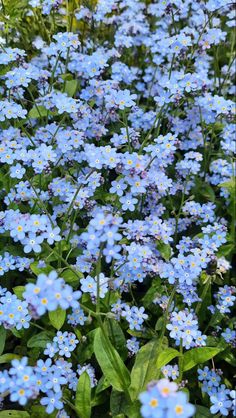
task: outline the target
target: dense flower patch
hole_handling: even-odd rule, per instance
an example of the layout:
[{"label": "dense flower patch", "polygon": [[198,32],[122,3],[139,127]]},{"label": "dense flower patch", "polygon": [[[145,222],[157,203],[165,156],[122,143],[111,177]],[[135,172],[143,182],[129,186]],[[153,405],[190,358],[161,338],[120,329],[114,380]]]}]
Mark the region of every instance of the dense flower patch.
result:
[{"label": "dense flower patch", "polygon": [[174,418],[235,416],[235,395],[233,377],[235,337],[233,310],[236,292],[233,265],[236,211],[235,186],[235,158],[236,140],[234,90],[235,62],[234,4],[229,0],[66,0],[2,0],[0,8],[0,181],[1,185],[0,238],[0,378],[1,418],[43,418],[48,416],[60,418]]}]

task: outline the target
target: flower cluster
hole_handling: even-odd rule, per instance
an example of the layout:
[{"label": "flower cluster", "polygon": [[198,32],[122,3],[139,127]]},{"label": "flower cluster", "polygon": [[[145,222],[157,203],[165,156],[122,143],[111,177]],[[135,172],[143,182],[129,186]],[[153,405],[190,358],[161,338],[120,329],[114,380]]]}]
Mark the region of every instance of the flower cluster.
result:
[{"label": "flower cluster", "polygon": [[119,300],[114,304],[112,306],[111,312],[114,312],[116,314],[116,318],[119,319],[124,316],[125,320],[129,323],[129,327],[132,331],[133,330],[135,329],[139,331],[144,327],[142,326],[144,322],[148,317],[148,316],[145,312],[145,308],[143,307],[137,308],[139,307],[133,306],[131,307],[127,304],[120,301],[122,300]]},{"label": "flower cluster", "polygon": [[236,296],[235,298],[234,294],[236,291],[235,287],[225,285],[224,287],[220,287],[219,290],[215,296],[216,300],[216,306],[212,308],[215,310],[215,308],[219,311],[219,312],[224,313],[230,313],[231,306],[232,307],[233,307]]},{"label": "flower cluster", "polygon": [[0,276],[2,276],[8,272],[11,271],[17,270],[21,272],[30,268],[30,264],[32,263],[33,259],[30,259],[26,257],[15,256],[11,254],[8,252],[4,252],[3,255],[0,255]]},{"label": "flower cluster", "polygon": [[[28,364],[28,357],[24,357],[18,361],[18,359],[12,360],[10,369],[0,372],[1,392],[10,391],[10,398],[12,402],[19,402],[20,405],[24,406],[29,399],[36,399],[41,394],[42,396],[40,401],[41,405],[45,406],[47,414],[51,414],[55,410],[62,410],[63,406],[63,389],[66,385],[74,391],[75,391],[80,376],[84,371],[90,376],[93,388],[97,383],[94,373],[93,368],[89,365],[83,367],[79,366],[78,369],[77,374],[72,371],[72,364],[61,358],[59,358],[53,362],[50,358],[46,358],[46,360],[39,359],[33,367]],[[58,415],[61,417],[64,415]]]},{"label": "flower cluster", "polygon": [[198,346],[206,346],[206,335],[203,335],[199,329],[198,322],[195,315],[191,311],[187,310],[175,312],[171,314],[170,322],[167,326],[167,328],[170,332],[170,337],[174,339],[177,346],[181,345],[187,349]]},{"label": "flower cluster", "polygon": [[194,406],[188,403],[186,393],[178,391],[178,387],[176,383],[171,382],[167,379],[161,379],[156,383],[150,384],[146,392],[141,393],[140,400],[142,404],[141,411],[143,417],[146,418],[176,418],[180,416],[183,418],[193,417],[195,410]]},{"label": "flower cluster", "polygon": [[53,339],[53,343],[47,343],[46,349],[44,350],[44,354],[49,356],[50,357],[54,357],[58,352],[60,356],[64,356],[68,358],[71,357],[71,352],[75,350],[76,346],[79,341],[76,339],[76,335],[73,333],[68,333],[67,331],[63,333],[59,330],[56,335]]},{"label": "flower cluster", "polygon": [[219,413],[224,416],[228,416],[228,415],[231,410],[235,417],[235,410],[233,401],[229,398],[235,399],[235,392],[228,390],[224,384],[220,384],[221,382],[220,369],[219,371],[211,370],[207,366],[203,369],[198,369],[198,379],[201,384],[201,390],[206,393],[210,396],[210,400],[212,405],[210,409],[211,413],[214,414]]},{"label": "flower cluster", "polygon": [[179,374],[179,372],[178,365],[173,365],[175,366],[169,365],[161,367],[161,370],[163,374],[166,378],[171,378],[169,379],[176,380],[178,378]]},{"label": "flower cluster", "polygon": [[43,315],[48,311],[55,311],[59,307],[66,310],[70,307],[74,308],[78,308],[79,304],[78,300],[81,295],[81,291],[73,291],[72,287],[65,283],[65,281],[61,278],[59,278],[56,271],[51,271],[47,277],[44,273],[39,275],[35,284],[29,283],[25,286],[25,290],[23,296],[29,307],[32,316],[36,318]]},{"label": "flower cluster", "polygon": [[[14,242],[21,242],[23,245],[23,249],[25,253],[35,252],[36,253],[40,253],[42,250],[41,244],[45,241],[50,245],[61,240],[60,233],[60,228],[54,226],[52,219],[45,215],[27,214],[20,214],[19,211],[9,210],[4,213],[3,218],[3,223],[2,230],[9,231],[10,237],[13,237]],[[21,192],[18,190],[24,201],[26,194],[26,192],[24,188],[24,184],[18,184],[23,187],[21,187]],[[9,194],[8,196],[9,200],[10,198]]]},{"label": "flower cluster", "polygon": [[30,324],[29,323],[31,319],[31,314],[29,309],[28,302],[18,299],[16,295],[10,292],[5,288],[0,287],[0,325],[7,329],[15,328],[19,330],[23,328],[29,328]]}]

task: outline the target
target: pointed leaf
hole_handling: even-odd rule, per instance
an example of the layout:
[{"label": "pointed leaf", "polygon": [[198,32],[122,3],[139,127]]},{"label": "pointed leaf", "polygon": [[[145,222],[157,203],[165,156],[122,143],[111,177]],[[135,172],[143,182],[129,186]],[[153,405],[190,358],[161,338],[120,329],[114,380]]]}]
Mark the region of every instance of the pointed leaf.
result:
[{"label": "pointed leaf", "polygon": [[0,356],[0,364],[2,364],[10,362],[14,359],[18,359],[22,358],[18,355],[13,353],[7,353]]},{"label": "pointed leaf", "polygon": [[18,299],[23,300],[23,294],[25,290],[25,286],[17,286],[13,288],[13,290]]},{"label": "pointed leaf", "polygon": [[38,266],[38,262],[36,261],[30,264],[30,268],[35,275],[38,275],[42,273],[46,274],[46,275],[50,273],[53,269],[54,268],[49,265],[45,265],[47,266],[41,268],[39,267]]},{"label": "pointed leaf", "polygon": [[3,353],[5,345],[6,335],[6,330],[2,325],[0,328],[0,356]]},{"label": "pointed leaf", "polygon": [[62,308],[58,308],[57,310],[49,312],[49,316],[50,322],[53,326],[55,328],[58,330],[60,330],[64,323],[66,318],[66,310],[60,309]]},{"label": "pointed leaf", "polygon": [[201,363],[203,363],[212,358],[220,352],[222,351],[222,348],[212,347],[197,347],[199,348],[194,348],[186,352],[183,356],[183,370],[185,371],[189,370],[197,365]]},{"label": "pointed leaf", "polygon": [[172,348],[168,348],[164,350],[159,354],[156,365],[158,369],[160,369],[167,364],[173,359],[181,355],[178,351]]},{"label": "pointed leaf", "polygon": [[113,389],[111,393],[110,400],[110,408],[112,416],[118,416],[121,414],[125,413],[127,409],[127,400],[124,393],[117,391]]},{"label": "pointed leaf", "polygon": [[68,96],[73,97],[75,94],[77,90],[78,82],[77,80],[67,80],[65,84],[65,92],[66,92]]},{"label": "pointed leaf", "polygon": [[0,411],[0,418],[30,418],[30,416],[27,411],[10,410]]},{"label": "pointed leaf", "polygon": [[165,242],[160,241],[156,241],[157,245],[157,248],[161,255],[164,259],[166,261],[168,261],[170,259],[171,255],[171,246],[168,244],[163,243]]},{"label": "pointed leaf", "polygon": [[95,355],[100,366],[106,378],[114,388],[118,391],[126,391],[130,383],[130,375],[128,370],[122,360],[120,356],[109,340],[109,339],[104,336],[100,327],[96,332],[94,342],[94,349]]},{"label": "pointed leaf", "polygon": [[109,337],[113,346],[116,347],[116,348],[122,359],[126,359],[128,351],[126,347],[126,340],[123,332],[118,322],[112,319],[108,319],[105,325],[106,330]]},{"label": "pointed leaf", "polygon": [[49,333],[45,331],[43,331],[38,334],[34,335],[29,339],[27,343],[27,347],[32,348],[36,347],[39,348],[45,348],[47,344],[48,343],[52,341],[53,336],[51,337]]},{"label": "pointed leaf", "polygon": [[91,414],[91,385],[90,378],[86,371],[84,371],[81,375],[78,381],[76,392],[75,406],[78,413],[81,418],[90,418]]},{"label": "pointed leaf", "polygon": [[133,368],[131,372],[131,384],[129,389],[131,398],[133,400],[137,399],[139,393],[146,389],[146,386],[150,381],[155,380],[158,376],[159,371],[156,365],[157,359],[158,358],[159,340],[156,339],[149,342],[141,348],[137,354],[135,362]]},{"label": "pointed leaf", "polygon": [[30,118],[38,118],[45,117],[49,114],[49,110],[44,107],[45,106],[39,105],[37,107],[35,106],[29,111],[28,116]]},{"label": "pointed leaf", "polygon": [[212,417],[212,415],[209,409],[210,408],[203,407],[205,406],[196,405],[196,413],[194,417],[197,418],[208,418]]}]

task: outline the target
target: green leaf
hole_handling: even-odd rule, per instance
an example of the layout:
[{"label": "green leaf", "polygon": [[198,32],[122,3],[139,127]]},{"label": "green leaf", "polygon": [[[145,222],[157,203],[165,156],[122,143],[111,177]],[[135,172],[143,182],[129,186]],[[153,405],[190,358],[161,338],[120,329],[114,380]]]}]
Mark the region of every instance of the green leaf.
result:
[{"label": "green leaf", "polygon": [[44,107],[45,106],[39,105],[36,107],[35,105],[28,113],[28,117],[30,118],[34,118],[34,119],[38,118],[45,117],[49,114],[49,110]]},{"label": "green leaf", "polygon": [[[60,272],[60,277],[62,277],[65,281],[67,283],[72,286],[77,285],[78,285],[79,281],[79,280],[75,273],[69,269],[65,269],[61,274]],[[82,273],[78,271],[77,270],[77,275],[78,275],[82,278],[84,277]]]},{"label": "green leaf", "polygon": [[109,387],[110,387],[110,384],[104,376],[102,376],[100,380],[99,380],[97,385],[96,387],[95,394],[99,394],[101,392],[105,390]]},{"label": "green leaf", "polygon": [[233,352],[230,351],[230,348],[228,348],[225,352],[220,355],[220,359],[221,358],[223,359],[233,367],[235,368],[236,366],[236,359],[233,353]]},{"label": "green leaf", "polygon": [[205,197],[206,200],[214,202],[215,200],[215,194],[213,189],[209,184],[205,183],[201,183],[201,185],[198,189],[199,192],[201,196]]},{"label": "green leaf", "polygon": [[5,345],[6,335],[6,330],[2,325],[0,328],[0,356],[3,353]]},{"label": "green leaf", "polygon": [[58,330],[60,330],[64,323],[66,318],[66,310],[60,309],[62,308],[58,308],[57,310],[49,312],[49,316],[50,322],[53,326],[55,328]]},{"label": "green leaf", "polygon": [[131,330],[130,329],[126,331],[128,332],[126,333],[130,334],[130,335],[138,338],[149,339],[151,340],[152,339],[154,335],[152,330],[148,329],[142,330],[143,331]]},{"label": "green leaf", "polygon": [[155,325],[155,330],[157,331],[161,330],[164,325],[165,319],[162,315],[161,317],[159,317]]},{"label": "green leaf", "polygon": [[45,348],[47,344],[47,343],[51,342],[53,335],[49,334],[47,331],[43,331],[33,336],[29,339],[27,343],[27,347],[32,348],[36,347],[39,348]]},{"label": "green leaf", "polygon": [[30,418],[47,418],[51,417],[52,418],[56,418],[57,412],[55,411],[51,414],[47,414],[47,413],[44,406],[39,405],[33,405],[31,408],[30,414]]},{"label": "green leaf", "polygon": [[25,331],[23,327],[21,330],[17,330],[16,328],[11,328],[10,330],[12,334],[18,338],[22,338],[24,334]]},{"label": "green leaf", "polygon": [[31,262],[30,268],[35,275],[38,275],[43,273],[44,274],[48,274],[53,270],[55,269],[49,265],[44,266],[46,267],[40,268],[38,266],[38,262],[36,261],[32,263]]},{"label": "green leaf", "polygon": [[91,407],[93,408],[95,406],[103,404],[107,401],[107,394],[106,392],[102,392],[97,394],[95,392],[95,396],[94,394],[93,398],[91,402]]},{"label": "green leaf", "polygon": [[89,331],[86,336],[86,340],[85,341],[81,340],[79,345],[77,349],[77,354],[81,364],[82,364],[91,358],[94,352],[94,340],[97,329],[92,329],[94,330]]},{"label": "green leaf", "polygon": [[157,359],[156,365],[158,369],[160,369],[167,364],[173,359],[181,355],[178,351],[172,348],[168,348],[164,350],[162,350]]},{"label": "green leaf", "polygon": [[128,418],[142,418],[140,411],[140,402],[138,401],[134,402],[127,408],[126,414]]},{"label": "green leaf", "polygon": [[218,184],[218,187],[222,187],[227,189],[231,195],[232,194],[235,192],[235,178],[231,178],[231,180],[229,181]]},{"label": "green leaf", "polygon": [[96,358],[102,370],[104,375],[113,387],[118,391],[127,391],[128,387],[130,383],[130,376],[129,372],[118,353],[112,345],[108,338],[103,335],[102,330],[98,328],[95,335],[94,344],[94,350]]},{"label": "green leaf", "polygon": [[18,299],[23,300],[23,296],[22,296],[25,290],[25,286],[17,286],[13,288],[13,290]]},{"label": "green leaf", "polygon": [[183,370],[186,371],[191,369],[197,365],[201,363],[203,363],[212,358],[220,352],[222,351],[222,348],[212,347],[197,347],[199,348],[194,348],[186,352],[183,356]]},{"label": "green leaf", "polygon": [[76,392],[75,406],[78,413],[81,418],[90,418],[91,414],[91,385],[90,378],[86,371],[84,371],[81,375],[78,381]]},{"label": "green leaf", "polygon": [[124,393],[117,391],[113,389],[111,393],[110,400],[110,408],[112,415],[116,417],[126,412],[127,410],[127,400]]},{"label": "green leaf", "polygon": [[218,256],[220,257],[224,256],[225,257],[229,256],[234,250],[235,246],[232,242],[232,244],[228,244],[222,245],[219,249],[217,253]]},{"label": "green leaf", "polygon": [[156,365],[157,359],[158,358],[159,340],[156,339],[149,342],[145,345],[138,351],[134,365],[131,372],[131,384],[129,389],[131,398],[133,400],[137,399],[139,393],[146,389],[146,385],[151,381],[157,379],[159,371]]},{"label": "green leaf", "polygon": [[208,418],[212,417],[212,415],[209,409],[203,406],[197,405],[196,406],[196,415],[195,413],[194,418]]},{"label": "green leaf", "polygon": [[7,410],[5,411],[1,411],[0,414],[0,418],[30,418],[30,414],[29,416],[28,412],[24,411],[11,410]]},{"label": "green leaf", "polygon": [[165,261],[169,261],[169,260],[171,256],[171,246],[168,244],[163,243],[165,242],[160,241],[156,241],[156,245],[158,250]]},{"label": "green leaf", "polygon": [[117,415],[113,415],[114,418],[125,418],[127,417],[123,414],[119,414]]},{"label": "green leaf", "polygon": [[143,305],[145,307],[149,307],[152,303],[153,305],[153,301],[158,294],[161,288],[161,282],[160,278],[154,278],[151,283],[151,284],[150,288],[148,285],[148,289],[146,293],[142,299]]},{"label": "green leaf", "polygon": [[64,73],[66,74],[61,74],[60,76],[64,81],[71,80],[73,79],[73,75],[70,73]]},{"label": "green leaf", "polygon": [[65,92],[66,92],[68,96],[73,97],[75,94],[77,90],[78,82],[77,80],[67,80],[65,83]]},{"label": "green leaf", "polygon": [[126,340],[123,332],[118,322],[112,319],[108,319],[105,325],[105,328],[113,346],[116,347],[116,348],[122,359],[126,359],[127,357],[128,351],[126,347]]},{"label": "green leaf", "polygon": [[10,362],[15,359],[19,359],[22,357],[18,355],[13,353],[7,353],[0,356],[0,364],[2,364]]}]

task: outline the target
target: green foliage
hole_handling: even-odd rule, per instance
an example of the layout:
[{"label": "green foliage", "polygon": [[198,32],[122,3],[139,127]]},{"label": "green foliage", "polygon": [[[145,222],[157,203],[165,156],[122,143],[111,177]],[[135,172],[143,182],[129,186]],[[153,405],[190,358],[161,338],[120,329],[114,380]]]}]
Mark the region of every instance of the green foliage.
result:
[{"label": "green foliage", "polygon": [[30,418],[30,414],[29,416],[28,412],[24,411],[11,410],[7,410],[5,411],[0,411],[0,418]]},{"label": "green foliage", "polygon": [[160,369],[167,364],[172,360],[175,358],[180,356],[181,355],[180,352],[175,349],[169,347],[169,348],[164,349],[158,356],[156,364],[157,368]]},{"label": "green foliage", "polygon": [[111,385],[118,391],[122,391],[127,392],[130,382],[130,375],[128,370],[124,364],[120,356],[114,347],[113,347],[108,338],[105,337],[101,329],[102,328],[98,328],[95,335],[94,344],[94,352],[97,360],[101,368],[104,375]]},{"label": "green foliage", "polygon": [[37,334],[32,336],[28,341],[27,343],[27,347],[32,348],[40,348],[44,349],[46,347],[47,343],[51,342],[52,338],[53,338],[54,334],[51,334],[47,331],[42,331]]},{"label": "green foliage", "polygon": [[[212,414],[210,412],[209,408],[207,408],[203,406],[196,405],[196,413],[194,417],[195,418],[207,418],[211,417],[212,418]],[[216,414],[216,417],[215,418],[218,416]]]},{"label": "green foliage", "polygon": [[186,352],[183,356],[183,367],[184,371],[190,370],[191,369],[197,365],[203,363],[212,358],[222,351],[222,348],[212,347],[197,347],[199,348],[194,348]]},{"label": "green foliage", "polygon": [[65,321],[66,317],[66,310],[64,310],[60,308],[58,308],[58,309],[54,311],[50,311],[49,314],[50,324],[51,322],[52,326],[58,330],[60,330],[62,327]]},{"label": "green foliage", "polygon": [[43,117],[47,117],[49,114],[50,113],[48,109],[41,105],[39,105],[34,107],[28,112],[28,117],[34,119],[42,118]]},{"label": "green foliage", "polygon": [[86,371],[81,374],[81,375],[78,381],[76,391],[75,406],[80,418],[90,418],[91,416],[91,389],[90,378]]},{"label": "green foliage", "polygon": [[21,357],[22,356],[12,353],[6,353],[0,356],[0,364],[9,363],[13,360],[16,359],[20,359]]},{"label": "green foliage", "polygon": [[78,82],[77,80],[69,80],[65,81],[65,92],[66,92],[68,96],[73,97],[75,94],[77,90]]},{"label": "green foliage", "polygon": [[171,246],[168,244],[163,243],[165,242],[160,241],[156,241],[157,248],[161,255],[163,257],[165,261],[168,261],[170,259],[171,255]]},{"label": "green foliage", "polygon": [[25,286],[17,286],[13,288],[14,293],[17,297],[18,299],[23,300],[23,294],[25,290]]},{"label": "green foliage", "polygon": [[0,326],[0,356],[3,353],[5,345],[6,335],[6,331],[4,327],[2,326]]},{"label": "green foliage", "polygon": [[157,379],[159,372],[156,364],[158,357],[159,341],[160,340],[156,339],[149,342],[140,349],[136,356],[135,362],[131,372],[131,384],[129,389],[130,395],[132,400],[135,400],[141,392],[145,390],[147,384],[151,381]]},{"label": "green foliage", "polygon": [[105,324],[105,329],[108,335],[113,346],[114,348],[115,346],[122,359],[126,360],[128,351],[126,347],[126,339],[122,330],[118,322],[112,319],[108,319]]}]

